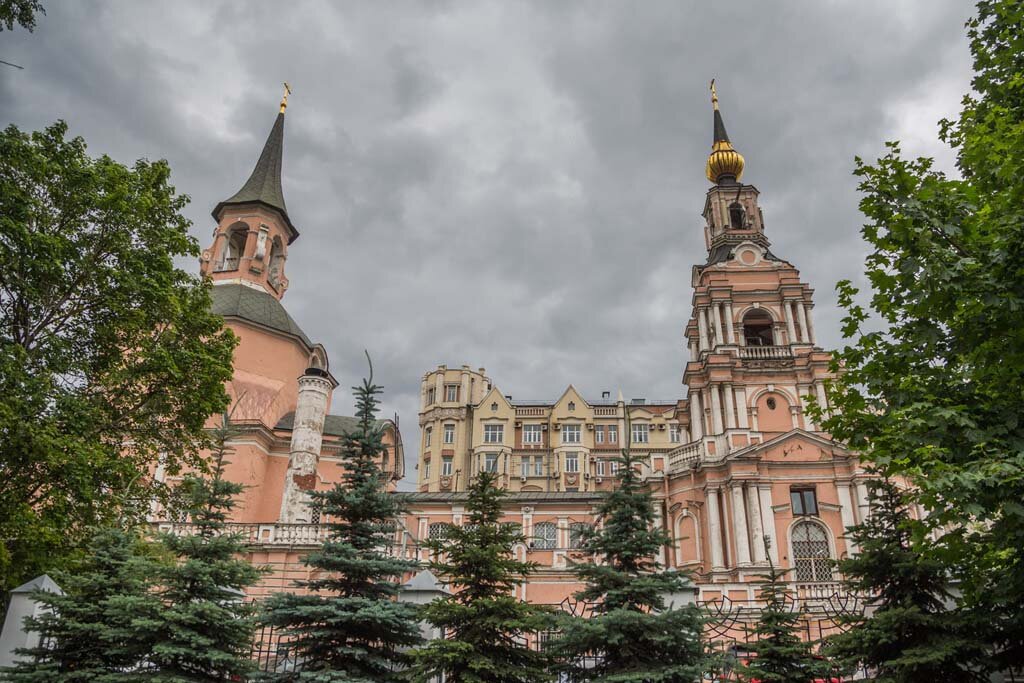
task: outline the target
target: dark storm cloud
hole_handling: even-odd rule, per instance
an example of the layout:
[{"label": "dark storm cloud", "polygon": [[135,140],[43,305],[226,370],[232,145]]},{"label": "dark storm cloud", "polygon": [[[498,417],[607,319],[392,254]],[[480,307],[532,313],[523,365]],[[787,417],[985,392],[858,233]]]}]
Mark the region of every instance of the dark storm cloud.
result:
[{"label": "dark storm cloud", "polygon": [[[912,154],[951,156],[934,142],[937,119],[954,114],[971,75],[962,26],[971,8],[960,0],[900,2],[644,3],[223,3],[51,2],[35,34],[0,33],[0,57],[27,67],[0,71],[0,120],[31,130],[63,117],[92,147],[120,159],[168,158],[179,190],[191,195],[195,235],[205,246],[212,232],[209,208],[243,184],[275,115],[281,80],[294,85],[287,125],[284,187],[291,215],[303,235],[290,252],[287,306],[310,336],[324,343],[345,388],[364,374],[362,349],[369,349],[387,393],[385,409],[400,412],[413,458],[419,377],[437,364],[484,366],[503,390],[521,398],[556,398],[570,381],[588,395],[621,388],[627,397],[678,398],[685,355],[680,334],[690,310],[690,267],[704,258],[700,216],[704,192],[703,163],[711,142],[707,79],[716,76],[729,135],[747,160],[746,180],[758,186],[774,251],[795,264],[816,291],[816,328],[824,346],[840,344],[834,281],[859,276],[862,254],[852,158],[878,156],[884,140],[901,138]],[[335,396],[335,412],[347,410],[352,398],[344,388]]]}]

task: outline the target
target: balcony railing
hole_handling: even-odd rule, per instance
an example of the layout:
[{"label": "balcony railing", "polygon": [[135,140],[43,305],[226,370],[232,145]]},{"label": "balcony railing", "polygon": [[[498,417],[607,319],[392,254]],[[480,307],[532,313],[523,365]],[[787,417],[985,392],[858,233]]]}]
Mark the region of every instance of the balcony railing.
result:
[{"label": "balcony railing", "polygon": [[739,355],[740,359],[757,360],[786,359],[792,358],[792,352],[788,346],[738,346]]},{"label": "balcony railing", "polygon": [[693,464],[702,460],[705,452],[704,446],[702,441],[697,441],[674,448],[667,453],[669,473],[676,473],[691,468]]}]

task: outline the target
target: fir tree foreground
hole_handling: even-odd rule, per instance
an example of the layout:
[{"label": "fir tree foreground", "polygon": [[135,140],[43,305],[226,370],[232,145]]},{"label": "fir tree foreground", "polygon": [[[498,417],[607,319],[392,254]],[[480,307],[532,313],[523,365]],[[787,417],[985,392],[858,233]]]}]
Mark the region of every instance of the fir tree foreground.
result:
[{"label": "fir tree foreground", "polygon": [[31,597],[48,610],[38,617],[27,620],[26,626],[40,635],[40,644],[33,648],[19,652],[20,664],[0,674],[1,679],[13,683],[130,683],[147,680],[137,668],[149,653],[149,643],[137,636],[134,626],[135,620],[156,614],[160,606],[151,592],[151,579],[158,567],[151,552],[146,552],[142,538],[138,534],[116,528],[99,530],[90,541],[88,557],[68,571],[55,572],[54,579],[65,593],[37,592]]},{"label": "fir tree foreground", "polygon": [[848,536],[859,545],[860,553],[838,563],[848,591],[865,596],[868,617],[847,617],[847,631],[830,638],[824,651],[849,671],[862,664],[872,673],[872,680],[890,683],[915,683],[921,681],[988,681],[989,677],[978,666],[986,654],[982,624],[972,624],[971,614],[955,607],[949,589],[949,577],[942,562],[920,551],[919,546],[926,527],[908,516],[910,497],[887,479],[870,481],[871,514],[864,523],[848,529]]},{"label": "fir tree foreground", "polygon": [[593,555],[596,561],[574,565],[574,571],[587,587],[575,595],[577,599],[595,605],[590,619],[563,618],[561,636],[552,644],[552,652],[560,661],[559,670],[575,680],[597,683],[691,683],[700,679],[708,663],[703,642],[703,617],[695,605],[676,608],[666,605],[666,596],[691,589],[685,574],[665,572],[655,558],[659,551],[673,541],[657,522],[652,496],[639,474],[640,463],[626,448],[620,460],[618,486],[600,503],[597,514],[602,527],[584,536],[582,550]]},{"label": "fir tree foreground", "polygon": [[525,639],[551,626],[550,612],[543,607],[520,601],[513,592],[536,569],[533,563],[517,561],[512,555],[512,546],[526,541],[517,525],[501,522],[504,492],[495,485],[497,474],[480,471],[468,489],[465,526],[451,526],[444,538],[432,539],[423,544],[435,555],[430,567],[455,593],[424,606],[422,617],[444,632],[444,636],[413,652],[412,681],[430,683],[443,673],[446,683],[540,683],[551,678],[545,653],[530,648]]},{"label": "fir tree foreground", "polygon": [[762,683],[810,683],[829,675],[829,665],[813,654],[814,643],[801,639],[799,626],[803,616],[801,611],[792,609],[795,600],[784,578],[791,570],[778,569],[772,561],[768,536],[763,539],[769,564],[768,573],[760,575],[760,598],[763,603],[753,632],[754,640],[745,645],[746,650],[755,656],[735,668],[740,680]]},{"label": "fir tree foreground", "polygon": [[262,571],[244,559],[244,544],[240,536],[226,532],[225,523],[234,505],[234,497],[243,491],[243,486],[223,479],[223,473],[230,450],[227,444],[234,432],[225,413],[213,436],[212,475],[208,478],[193,474],[185,477],[179,488],[183,512],[188,512],[192,531],[190,535],[162,534],[159,539],[161,544],[176,560],[156,577],[159,609],[152,615],[134,621],[134,637],[148,644],[149,650],[145,665],[145,680],[160,683],[199,683],[238,680],[253,671],[254,663],[250,656],[256,624],[253,607],[244,601],[244,591],[258,581]]},{"label": "fir tree foreground", "polygon": [[398,529],[398,520],[403,510],[401,498],[387,492],[385,479],[379,463],[384,449],[381,426],[376,417],[381,388],[374,384],[371,376],[355,389],[358,429],[346,435],[342,448],[345,470],[341,482],[328,492],[314,492],[314,503],[327,523],[328,537],[321,549],[306,556],[305,565],[322,573],[322,577],[299,584],[308,594],[278,594],[269,599],[264,621],[281,629],[292,639],[288,645],[297,663],[297,670],[270,676],[271,680],[352,683],[382,683],[402,680],[402,669],[406,663],[405,649],[419,644],[422,639],[415,605],[396,601],[403,575],[416,569],[416,563],[398,558],[390,554]]}]

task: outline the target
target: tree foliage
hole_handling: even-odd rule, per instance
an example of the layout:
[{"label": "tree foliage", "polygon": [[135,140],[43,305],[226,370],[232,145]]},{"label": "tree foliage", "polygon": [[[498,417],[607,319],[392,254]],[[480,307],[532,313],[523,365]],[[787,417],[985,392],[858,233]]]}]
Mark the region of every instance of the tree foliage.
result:
[{"label": "tree foliage", "polygon": [[275,595],[270,601],[263,620],[280,628],[293,639],[289,647],[299,666],[296,671],[277,674],[276,680],[357,683],[401,680],[400,667],[407,662],[402,649],[420,644],[421,638],[415,605],[396,601],[403,575],[415,569],[417,564],[391,555],[403,506],[400,498],[386,491],[386,478],[379,463],[384,450],[382,426],[376,419],[380,387],[372,383],[372,375],[356,388],[358,428],[345,436],[342,451],[345,467],[341,482],[329,491],[314,493],[314,500],[327,524],[329,536],[321,549],[306,556],[304,564],[317,571],[320,577],[300,584],[308,593]]},{"label": "tree foliage", "polygon": [[768,545],[770,541],[765,536],[764,541],[769,564],[768,572],[759,576],[760,598],[763,604],[758,614],[758,619],[752,633],[753,641],[746,644],[746,649],[755,656],[739,665],[736,670],[740,680],[762,683],[809,683],[828,675],[828,665],[815,655],[813,642],[802,639],[800,633],[800,624],[804,617],[803,611],[794,608],[796,598],[791,592],[785,579],[790,570],[778,569],[772,561]]},{"label": "tree foliage", "polygon": [[968,28],[976,75],[958,120],[941,122],[940,138],[956,150],[959,178],[936,170],[931,159],[905,160],[897,143],[888,143],[888,153],[872,165],[856,162],[862,196],[861,209],[868,221],[862,232],[871,250],[865,267],[872,290],[868,304],[858,304],[858,291],[848,282],[839,283],[840,300],[847,310],[843,333],[853,341],[836,358],[846,374],[830,393],[835,410],[825,428],[860,451],[885,474],[907,476],[916,486],[932,527],[941,531],[941,539],[928,551],[939,553],[963,589],[963,602],[990,621],[997,659],[1004,665],[1024,665],[1024,425],[1020,406],[1024,390],[1024,251],[1024,5],[1018,0],[981,0]]},{"label": "tree foliage", "polygon": [[220,426],[213,432],[212,476],[186,475],[180,486],[182,510],[188,514],[191,534],[163,533],[159,541],[176,560],[155,577],[160,605],[156,613],[134,621],[134,637],[148,645],[146,680],[158,683],[194,683],[235,680],[252,671],[254,665],[250,657],[256,623],[254,606],[244,601],[244,591],[258,581],[261,571],[242,556],[245,549],[242,537],[227,532],[225,525],[234,505],[234,498],[244,490],[242,485],[225,480],[222,475],[231,451],[228,442],[234,432],[225,413]]},{"label": "tree foliage", "polygon": [[446,582],[454,592],[425,606],[422,616],[446,635],[413,652],[413,681],[429,683],[442,673],[447,683],[538,683],[549,679],[546,653],[530,648],[526,639],[551,625],[548,609],[519,600],[513,592],[535,569],[534,563],[517,561],[512,554],[513,545],[526,542],[518,526],[501,522],[505,493],[495,485],[497,474],[480,471],[469,487],[466,504],[467,524],[450,527],[444,537],[428,540],[424,544],[435,556],[430,568]]},{"label": "tree foliage", "polygon": [[[562,633],[553,646],[553,653],[562,660],[561,669],[571,676],[596,683],[689,683],[699,679],[707,663],[702,638],[703,619],[695,605],[678,608],[666,607],[665,596],[690,590],[690,583],[685,574],[663,571],[656,559],[658,552],[673,541],[656,518],[652,496],[639,474],[640,462],[626,448],[620,460],[617,486],[599,505],[597,515],[601,528],[583,535],[582,550],[593,555],[594,561],[574,565],[574,572],[587,586],[574,597],[594,606],[591,618],[563,620]],[[585,667],[583,657],[596,656],[597,663],[591,668]]]},{"label": "tree foliage", "polygon": [[151,578],[158,567],[155,556],[137,534],[116,528],[99,530],[90,540],[87,558],[68,571],[55,573],[54,578],[64,594],[38,591],[31,597],[46,609],[38,617],[27,619],[26,627],[40,635],[40,644],[19,653],[20,663],[4,673],[4,680],[14,683],[131,683],[148,679],[136,669],[148,654],[148,643],[137,637],[134,627],[135,620],[156,613],[158,605],[151,592]]},{"label": "tree foliage", "polygon": [[106,157],[90,158],[82,138],[66,139],[67,125],[59,122],[42,131],[27,134],[10,125],[0,136],[0,352],[0,564],[0,588],[10,587],[66,561],[95,528],[118,518],[140,518],[148,509],[155,486],[144,474],[160,456],[171,473],[185,464],[200,465],[199,450],[206,443],[205,420],[228,405],[224,384],[230,377],[234,337],[211,311],[207,285],[173,265],[177,257],[198,255],[198,247],[188,233],[189,222],[180,214],[188,198],[175,194],[166,162],[139,161],[130,169]]},{"label": "tree foliage", "polygon": [[36,14],[46,14],[40,0],[0,0],[0,33],[4,30],[12,31],[16,23],[31,33],[36,27]]},{"label": "tree foliage", "polygon": [[871,515],[859,525],[848,529],[847,534],[859,547],[859,553],[839,562],[839,568],[848,590],[865,598],[867,615],[845,617],[849,629],[831,638],[824,651],[849,670],[861,663],[872,672],[873,680],[889,683],[909,683],[921,681],[989,681],[988,676],[980,670],[987,654],[976,618],[953,605],[948,573],[943,562],[920,550],[924,526],[909,516],[910,497],[889,480],[880,479],[869,482]]}]

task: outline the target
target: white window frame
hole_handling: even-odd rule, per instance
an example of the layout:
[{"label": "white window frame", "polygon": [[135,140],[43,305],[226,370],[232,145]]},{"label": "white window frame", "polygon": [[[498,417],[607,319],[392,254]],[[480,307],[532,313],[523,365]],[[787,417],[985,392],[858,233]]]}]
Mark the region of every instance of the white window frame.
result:
[{"label": "white window frame", "polygon": [[[577,444],[581,443],[581,425],[577,424],[563,424],[561,428],[561,444]],[[570,440],[568,436],[570,433],[574,435],[574,438]]]},{"label": "white window frame", "polygon": [[556,523],[551,521],[544,521],[535,524],[533,531],[533,545],[534,549],[543,550],[551,550],[557,548],[557,535],[558,531]]},{"label": "white window frame", "polygon": [[669,424],[669,437],[671,443],[680,443],[681,439],[681,430],[680,425],[676,424]]},{"label": "white window frame", "polygon": [[484,454],[482,471],[492,473],[498,473],[498,467],[499,453],[486,453]]},{"label": "white window frame", "polygon": [[618,430],[617,425],[608,425],[608,443],[618,443]]},{"label": "white window frame", "polygon": [[[580,452],[565,452],[565,472],[575,474],[580,472]],[[571,466],[570,463],[574,463]]]},{"label": "white window frame", "polygon": [[444,456],[442,459],[442,465],[441,472],[442,476],[451,476],[453,472],[453,458],[450,456]]},{"label": "white window frame", "polygon": [[543,476],[544,472],[544,461],[543,456],[534,456],[534,476]]},{"label": "white window frame", "polygon": [[521,467],[520,472],[520,477],[526,477],[530,476],[530,460],[529,456],[522,456],[520,463]]},{"label": "white window frame", "polygon": [[631,443],[645,444],[650,442],[650,425],[647,423],[635,423],[631,425]]},{"label": "white window frame", "polygon": [[425,481],[429,481],[430,477],[430,461],[427,459],[424,463],[424,468],[423,477]]},{"label": "white window frame", "polygon": [[433,405],[435,402],[435,388],[428,388],[426,392],[426,405]]},{"label": "white window frame", "polygon": [[425,427],[425,447],[427,448],[431,447],[432,441],[432,427]]},{"label": "white window frame", "polygon": [[604,439],[605,429],[604,425],[595,425],[594,430],[594,434],[595,444],[604,444]]},{"label": "white window frame", "polygon": [[444,444],[455,444],[455,425],[452,423],[448,423],[443,426],[444,434]]},{"label": "white window frame", "polygon": [[460,388],[458,384],[446,384],[445,387],[445,402],[458,402],[459,398],[459,388]]},{"label": "white window frame", "polygon": [[606,461],[602,459],[597,461],[596,466],[596,470],[597,476],[605,476],[606,470]]},{"label": "white window frame", "polygon": [[484,424],[484,443],[491,444],[499,444],[503,443],[504,433],[504,424]]},{"label": "white window frame", "polygon": [[542,426],[539,424],[527,424],[523,426],[522,438],[523,444],[542,444]]}]

